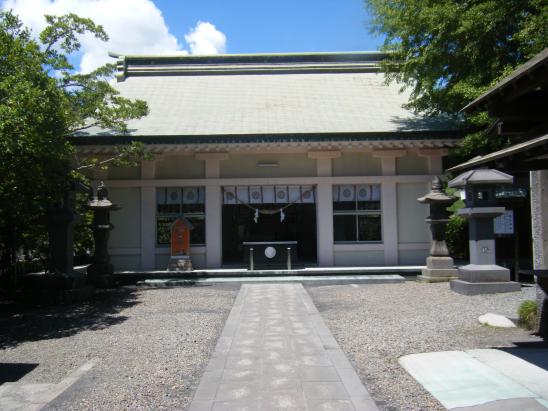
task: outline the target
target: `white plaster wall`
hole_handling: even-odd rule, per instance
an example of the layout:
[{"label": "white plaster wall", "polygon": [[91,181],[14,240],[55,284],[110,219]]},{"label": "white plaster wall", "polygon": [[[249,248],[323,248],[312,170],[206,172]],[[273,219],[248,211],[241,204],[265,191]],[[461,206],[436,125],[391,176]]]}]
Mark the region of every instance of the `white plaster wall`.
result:
[{"label": "white plaster wall", "polygon": [[339,158],[333,158],[333,176],[368,176],[381,175],[382,173],[381,159],[372,156],[372,154],[367,152],[357,153],[343,152]]},{"label": "white plaster wall", "polygon": [[204,161],[195,159],[192,155],[164,155],[157,159],[155,167],[155,179],[196,179],[205,177],[205,168]]},{"label": "white plaster wall", "polygon": [[334,250],[334,262],[335,266],[381,266],[385,265],[384,258],[384,252],[381,250],[343,250]]},{"label": "white plaster wall", "polygon": [[109,179],[118,180],[122,180],[139,179],[141,176],[141,166],[136,166],[134,167],[109,167],[107,175]]},{"label": "white plaster wall", "polygon": [[399,250],[399,265],[417,265],[424,266],[429,253],[429,249],[425,249],[421,250]]},{"label": "white plaster wall", "polygon": [[112,255],[111,258],[111,262],[113,265],[115,271],[134,270],[141,270],[141,265],[140,267],[141,262],[140,255]]},{"label": "white plaster wall", "polygon": [[[430,236],[428,226],[425,220],[428,212],[427,207],[416,200],[424,195],[429,191],[429,187],[427,183],[397,183],[397,212],[398,234],[398,241],[400,244],[404,243],[418,243],[430,241]],[[388,223],[384,220],[384,224]]]},{"label": "white plaster wall", "polygon": [[110,234],[109,245],[109,249],[114,250],[118,249],[141,248],[141,205],[140,188],[132,188],[109,188],[109,197],[113,203],[118,204],[122,208],[118,211],[111,212],[111,223],[115,226]]},{"label": "white plaster wall", "polygon": [[[221,161],[221,178],[248,178],[253,177],[257,178],[266,177],[311,177],[316,176],[317,171],[316,164],[316,160],[308,158],[306,154],[231,154],[227,160]],[[278,167],[257,167],[257,163],[277,163]]]},{"label": "white plaster wall", "polygon": [[420,156],[416,153],[408,151],[406,156],[396,158],[396,175],[416,175],[429,174],[428,164],[428,160],[426,157]]}]

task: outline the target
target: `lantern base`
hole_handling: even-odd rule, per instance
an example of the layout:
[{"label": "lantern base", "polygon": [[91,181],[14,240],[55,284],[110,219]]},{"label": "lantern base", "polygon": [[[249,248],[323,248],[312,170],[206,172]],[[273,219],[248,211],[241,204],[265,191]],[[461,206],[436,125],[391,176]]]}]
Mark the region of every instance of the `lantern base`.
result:
[{"label": "lantern base", "polygon": [[168,265],[167,270],[170,271],[192,271],[193,269],[192,262],[189,256],[171,256]]},{"label": "lantern base", "polygon": [[492,294],[496,293],[517,292],[521,290],[521,285],[516,282],[469,282],[461,280],[450,280],[450,289],[455,292],[465,295]]},{"label": "lantern base", "polygon": [[457,293],[467,295],[488,294],[520,291],[521,287],[519,283],[510,281],[510,271],[503,267],[492,264],[488,265],[470,264],[465,266],[459,267],[458,280],[452,280],[450,283],[450,288]]},{"label": "lantern base", "polygon": [[431,283],[434,282],[445,282],[458,278],[458,270],[454,268],[453,259],[447,256],[429,256],[426,261],[426,267],[422,269],[422,274],[417,277],[418,281]]}]

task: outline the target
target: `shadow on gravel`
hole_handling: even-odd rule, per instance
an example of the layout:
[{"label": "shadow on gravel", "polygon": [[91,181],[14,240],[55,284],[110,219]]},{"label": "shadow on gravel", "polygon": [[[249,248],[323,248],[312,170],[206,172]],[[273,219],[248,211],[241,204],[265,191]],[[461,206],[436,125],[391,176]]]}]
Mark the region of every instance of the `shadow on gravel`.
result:
[{"label": "shadow on gravel", "polygon": [[123,322],[128,318],[117,314],[123,310],[139,303],[136,296],[138,289],[125,287],[111,290],[100,290],[88,301],[69,305],[42,307],[33,307],[23,306],[15,303],[5,304],[0,304],[0,349],[14,347],[24,342],[66,337],[87,330],[100,330]]},{"label": "shadow on gravel", "polygon": [[30,363],[0,363],[0,385],[6,382],[15,382],[22,378],[22,377],[36,368],[40,364]]},{"label": "shadow on gravel", "polygon": [[506,352],[524,360],[545,370],[548,371],[548,342],[537,341],[539,342],[529,342],[519,343],[521,342],[514,343],[517,347],[507,348],[496,348]]}]

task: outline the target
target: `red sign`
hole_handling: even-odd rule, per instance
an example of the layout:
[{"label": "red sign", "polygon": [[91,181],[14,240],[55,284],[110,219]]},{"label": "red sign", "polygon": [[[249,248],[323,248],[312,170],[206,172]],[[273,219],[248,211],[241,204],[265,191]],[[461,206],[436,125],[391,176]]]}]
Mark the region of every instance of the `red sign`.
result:
[{"label": "red sign", "polygon": [[171,230],[171,256],[188,256],[190,249],[190,231],[183,219],[177,219],[173,224]]}]

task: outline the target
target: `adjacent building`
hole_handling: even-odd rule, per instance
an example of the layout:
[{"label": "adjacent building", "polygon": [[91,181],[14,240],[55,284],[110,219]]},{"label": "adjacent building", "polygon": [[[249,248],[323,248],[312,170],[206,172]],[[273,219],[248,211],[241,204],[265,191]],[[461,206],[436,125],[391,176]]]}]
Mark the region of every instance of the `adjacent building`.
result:
[{"label": "adjacent building", "polygon": [[112,201],[122,206],[122,210],[112,215],[114,228],[110,241],[112,260],[117,269],[148,270],[166,268],[169,255],[169,226],[181,213],[194,224],[191,239],[193,265],[198,268],[241,267],[248,263],[244,243],[291,242],[294,264],[309,266],[352,266],[423,265],[429,249],[430,234],[425,221],[427,209],[415,200],[428,192],[433,176],[442,174],[442,159],[457,142],[460,134],[455,123],[443,118],[423,118],[404,108],[409,96],[396,85],[387,85],[378,63],[386,56],[377,52],[353,53],[264,54],[204,56],[118,56],[117,88],[123,96],[146,100],[151,111],[147,117],[129,122],[129,134],[120,136],[105,130],[90,130],[73,138],[81,155],[107,156],[113,153],[116,145],[136,141],[144,142],[154,155],[154,160],[143,161],[139,167],[96,171],[92,178],[105,181]]}]

